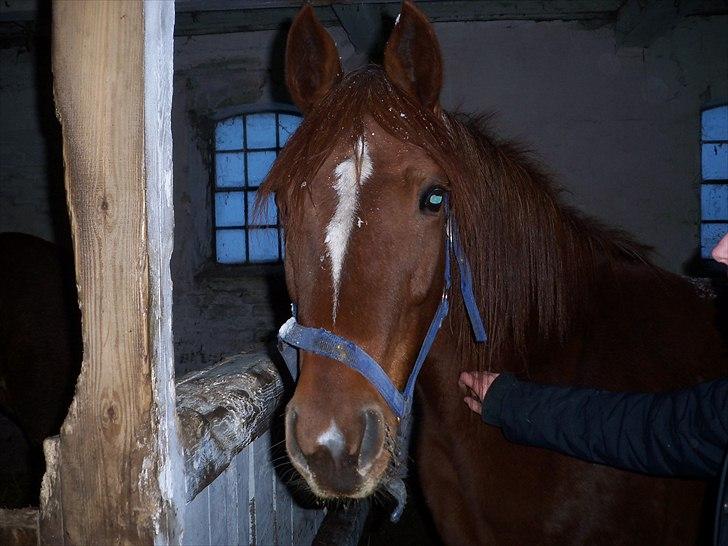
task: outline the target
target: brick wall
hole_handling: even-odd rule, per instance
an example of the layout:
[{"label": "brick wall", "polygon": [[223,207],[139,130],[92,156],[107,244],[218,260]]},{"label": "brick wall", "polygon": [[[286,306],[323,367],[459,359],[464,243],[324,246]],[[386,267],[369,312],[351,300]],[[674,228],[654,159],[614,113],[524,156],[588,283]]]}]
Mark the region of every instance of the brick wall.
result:
[{"label": "brick wall", "polygon": [[253,346],[267,345],[270,350],[274,350],[275,336],[278,328],[290,315],[290,306],[285,287],[282,266],[227,267],[211,265],[203,269],[186,289],[176,290],[174,311],[177,371],[182,373],[208,365],[227,355],[242,351]]}]

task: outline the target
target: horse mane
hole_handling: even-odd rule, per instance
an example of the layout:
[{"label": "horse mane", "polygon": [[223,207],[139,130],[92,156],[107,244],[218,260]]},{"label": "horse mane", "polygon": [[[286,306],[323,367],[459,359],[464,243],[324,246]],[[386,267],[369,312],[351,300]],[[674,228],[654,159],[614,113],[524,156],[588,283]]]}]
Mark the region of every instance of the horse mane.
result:
[{"label": "horse mane", "polygon": [[493,138],[484,126],[483,119],[422,110],[417,101],[391,83],[381,67],[370,66],[348,73],[306,116],[301,126],[282,151],[259,192],[259,203],[275,191],[282,218],[301,202],[300,197],[334,147],[344,139],[354,145],[370,119],[395,138],[422,148],[444,171],[450,184],[450,205],[459,226],[461,240],[472,269],[474,291],[489,334],[488,344],[475,344],[459,294],[455,294],[448,327],[457,340],[459,361],[471,368],[501,369],[501,362],[518,362],[525,368],[526,355],[535,344],[566,339],[596,279],[628,263],[647,263],[646,250],[621,232],[603,226],[560,203],[559,194],[550,177],[520,146]]}]

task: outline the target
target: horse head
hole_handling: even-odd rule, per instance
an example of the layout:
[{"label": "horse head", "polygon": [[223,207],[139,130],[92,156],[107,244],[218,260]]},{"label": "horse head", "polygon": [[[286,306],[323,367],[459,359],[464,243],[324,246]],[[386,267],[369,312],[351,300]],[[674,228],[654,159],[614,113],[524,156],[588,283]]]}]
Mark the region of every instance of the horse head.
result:
[{"label": "horse head", "polygon": [[[438,102],[442,77],[440,50],[432,26],[412,4],[406,0],[386,46],[384,68],[368,67],[343,76],[335,44],[307,5],[295,18],[288,37],[286,56],[286,78],[291,97],[304,114],[304,121],[272,169],[261,194],[275,193],[285,234],[285,267],[288,292],[296,307],[298,324],[325,330],[340,339],[351,341],[374,360],[399,392],[404,389],[448,282],[446,233],[449,180],[435,153],[427,152],[424,142],[434,151],[448,128]],[[400,417],[365,376],[331,358],[308,351],[300,351],[300,376],[286,415],[286,447],[294,465],[319,497],[360,497],[369,495],[389,476]]]}]

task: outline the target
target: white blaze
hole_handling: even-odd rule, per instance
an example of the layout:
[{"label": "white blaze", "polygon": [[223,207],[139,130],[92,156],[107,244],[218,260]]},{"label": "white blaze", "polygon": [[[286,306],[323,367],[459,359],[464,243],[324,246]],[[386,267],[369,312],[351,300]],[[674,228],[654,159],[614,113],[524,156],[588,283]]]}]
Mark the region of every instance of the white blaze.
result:
[{"label": "white blaze", "polygon": [[357,142],[353,155],[340,163],[334,170],[334,188],[338,195],[338,205],[331,220],[326,229],[325,243],[330,257],[333,282],[333,307],[332,316],[335,323],[337,311],[339,290],[343,263],[357,211],[359,198],[359,189],[367,180],[372,172],[372,165],[366,142],[361,137]]},{"label": "white blaze", "polygon": [[318,437],[317,442],[318,445],[326,446],[334,457],[338,457],[343,453],[345,446],[345,438],[333,419],[332,419],[329,428]]}]

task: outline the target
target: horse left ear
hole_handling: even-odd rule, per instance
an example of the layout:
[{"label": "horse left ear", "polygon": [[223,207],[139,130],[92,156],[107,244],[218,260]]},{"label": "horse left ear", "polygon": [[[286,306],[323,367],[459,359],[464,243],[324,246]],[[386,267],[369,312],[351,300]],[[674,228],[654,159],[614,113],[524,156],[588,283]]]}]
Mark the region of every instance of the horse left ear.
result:
[{"label": "horse left ear", "polygon": [[332,38],[318,20],[310,4],[305,4],[294,19],[288,35],[286,49],[286,84],[292,99],[301,111],[305,114],[321,99],[341,76],[342,70],[336,46]]},{"label": "horse left ear", "polygon": [[418,99],[423,107],[434,111],[439,109],[439,96],[442,84],[442,60],[438,41],[433,28],[423,13],[417,8],[411,0],[404,0],[394,28],[385,48],[384,66],[387,76],[401,89]]}]

